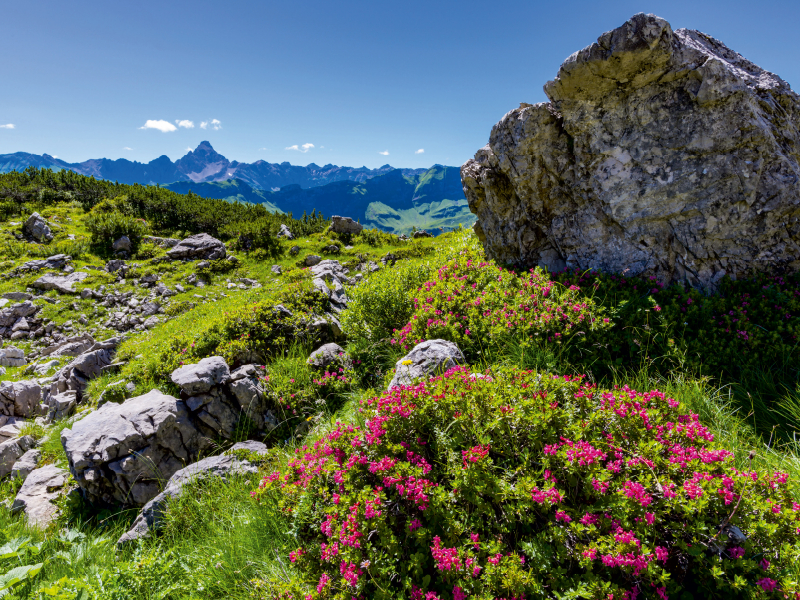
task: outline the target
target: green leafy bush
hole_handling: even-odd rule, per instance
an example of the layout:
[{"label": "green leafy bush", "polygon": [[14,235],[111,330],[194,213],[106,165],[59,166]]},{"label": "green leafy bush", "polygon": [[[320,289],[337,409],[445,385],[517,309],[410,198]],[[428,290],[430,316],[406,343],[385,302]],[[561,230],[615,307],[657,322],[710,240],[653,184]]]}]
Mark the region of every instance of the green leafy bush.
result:
[{"label": "green leafy bush", "polygon": [[110,212],[99,211],[90,213],[86,220],[86,225],[91,237],[91,243],[103,254],[111,252],[113,242],[123,236],[127,236],[131,242],[132,251],[136,252],[143,237],[151,232],[147,223],[143,219],[130,216],[115,210]]},{"label": "green leafy bush", "polygon": [[300,448],[286,467],[264,477],[254,496],[277,504],[290,521],[297,548],[290,553],[293,577],[268,582],[257,597],[276,598],[349,599],[353,597],[461,600],[468,598],[595,598],[678,597],[711,598],[785,597],[798,589],[800,506],[791,499],[786,474],[736,469],[729,452],[719,447],[706,427],[674,400],[657,391],[639,392],[626,387],[603,391],[579,377],[563,377],[513,369],[477,374],[458,366],[442,376],[362,401],[363,427],[342,424],[314,444]]},{"label": "green leafy bush", "polygon": [[385,268],[368,275],[365,281],[347,291],[350,301],[347,309],[340,315],[344,333],[353,341],[374,342],[390,338],[395,331],[407,323],[413,313],[413,306],[410,300],[411,295],[430,275],[432,268],[428,263],[404,261],[391,268]]}]

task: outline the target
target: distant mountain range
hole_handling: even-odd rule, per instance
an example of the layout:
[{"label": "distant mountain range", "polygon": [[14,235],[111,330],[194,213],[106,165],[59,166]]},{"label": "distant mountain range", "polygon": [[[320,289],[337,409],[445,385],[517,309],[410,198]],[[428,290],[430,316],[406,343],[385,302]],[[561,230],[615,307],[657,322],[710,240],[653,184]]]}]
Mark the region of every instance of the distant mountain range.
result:
[{"label": "distant mountain range", "polygon": [[[78,163],[68,163],[47,154],[39,155],[20,152],[12,154],[0,155],[0,173],[24,169],[30,166],[50,168],[55,170],[68,169],[87,176],[128,184],[166,184],[182,181],[200,183],[238,179],[257,189],[271,190],[294,184],[304,187],[314,187],[338,181],[362,181],[391,171],[395,168],[387,164],[377,169],[342,167],[329,164],[321,167],[313,163],[306,166],[298,166],[285,162],[278,164],[260,160],[253,163],[230,161],[224,156],[216,152],[208,141],[202,141],[197,148],[174,162],[163,155],[146,164],[125,159],[93,159]],[[412,176],[422,173],[426,169],[403,169],[403,174]]]},{"label": "distant mountain range", "polygon": [[250,164],[231,161],[215,151],[209,142],[205,141],[173,163],[166,155],[145,164],[128,160],[93,159],[78,163],[68,163],[47,154],[39,155],[19,152],[0,156],[0,173],[24,169],[30,166],[49,168],[55,170],[67,169],[89,176],[129,184],[158,184],[180,193],[192,192],[205,197],[264,204],[270,210],[292,213],[297,217],[315,210],[329,216],[336,214],[351,217],[365,225],[397,233],[408,233],[415,227],[437,233],[438,228],[448,229],[460,225],[470,226],[476,219],[468,208],[461,184],[459,168],[436,165],[428,169],[399,169],[386,165],[376,169],[344,167],[329,164],[321,167],[313,163],[305,166],[259,161]]}]

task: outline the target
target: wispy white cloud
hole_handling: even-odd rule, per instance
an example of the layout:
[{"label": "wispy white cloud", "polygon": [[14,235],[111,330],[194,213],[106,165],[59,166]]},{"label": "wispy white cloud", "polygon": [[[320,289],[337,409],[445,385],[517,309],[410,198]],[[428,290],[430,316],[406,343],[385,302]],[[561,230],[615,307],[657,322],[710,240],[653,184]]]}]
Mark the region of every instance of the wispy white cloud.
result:
[{"label": "wispy white cloud", "polygon": [[389,151],[387,150],[383,151],[377,153],[384,156],[388,156],[389,155]]},{"label": "wispy white cloud", "polygon": [[154,129],[158,130],[162,132],[172,132],[178,129],[171,123],[167,121],[163,120],[147,120],[144,126],[140,127],[140,129]]},{"label": "wispy white cloud", "polygon": [[194,128],[194,122],[190,120],[176,120],[175,122],[178,126],[179,127],[190,129],[190,128]]},{"label": "wispy white cloud", "polygon": [[133,149],[129,147],[123,147],[123,150],[130,151]]},{"label": "wispy white cloud", "polygon": [[218,130],[222,129],[221,122],[216,119],[212,119],[209,121],[202,121],[199,126],[203,129],[207,129],[209,128],[213,130]]},{"label": "wispy white cloud", "polygon": [[416,149],[415,154],[422,154],[426,151],[422,148],[421,148],[417,150]]},{"label": "wispy white cloud", "polygon": [[16,125],[8,123],[10,124],[4,124],[0,125],[0,129],[15,129],[15,126]]},{"label": "wispy white cloud", "polygon": [[291,150],[298,151],[304,153],[308,152],[311,149],[315,147],[315,145],[311,143],[305,143],[300,146],[296,144],[285,148],[285,150]]}]

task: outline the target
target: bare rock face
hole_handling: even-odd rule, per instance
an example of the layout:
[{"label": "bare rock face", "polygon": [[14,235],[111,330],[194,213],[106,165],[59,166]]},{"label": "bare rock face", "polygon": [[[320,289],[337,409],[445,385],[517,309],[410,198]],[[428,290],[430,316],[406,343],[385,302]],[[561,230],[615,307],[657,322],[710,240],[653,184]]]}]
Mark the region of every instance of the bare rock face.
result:
[{"label": "bare rock face", "polygon": [[755,271],[794,271],[800,266],[800,97],[781,79],[757,66],[710,36],[693,30],[673,30],[666,21],[653,15],[637,14],[618,29],[603,34],[596,43],[570,56],[562,65],[555,80],[544,85],[550,103],[524,104],[504,116],[491,132],[489,144],[461,167],[462,181],[471,211],[479,217],[475,229],[490,257],[523,266],[541,265],[555,271],[570,267],[656,276],[660,281],[712,287],[723,275],[738,276]]}]

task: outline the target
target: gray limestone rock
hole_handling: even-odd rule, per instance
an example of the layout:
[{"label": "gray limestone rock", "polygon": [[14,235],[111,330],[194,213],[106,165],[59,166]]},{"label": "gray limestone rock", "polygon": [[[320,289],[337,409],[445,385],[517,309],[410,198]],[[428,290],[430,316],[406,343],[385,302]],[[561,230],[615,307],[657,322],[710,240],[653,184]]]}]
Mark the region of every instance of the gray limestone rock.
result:
[{"label": "gray limestone rock", "polygon": [[293,234],[285,224],[281,224],[280,229],[277,235],[278,238],[283,238],[289,240],[293,240],[294,238]]},{"label": "gray limestone rock", "polygon": [[199,363],[183,366],[172,372],[171,379],[188,397],[209,392],[212,387],[228,383],[232,377],[228,366],[223,358],[218,356],[202,359]]},{"label": "gray limestone rock", "polygon": [[312,255],[314,254],[305,256],[304,260],[304,264],[307,266],[313,266],[317,264],[322,260],[318,255]]},{"label": "gray limestone rock", "polygon": [[73,477],[90,501],[111,504],[143,505],[158,494],[162,483],[168,480],[175,472],[196,460],[197,456],[209,448],[211,441],[203,436],[189,417],[189,410],[184,402],[153,389],[147,394],[129,399],[121,404],[107,403],[62,432],[61,438]]},{"label": "gray limestone rock", "polygon": [[201,233],[189,237],[183,240],[168,251],[166,255],[173,259],[197,259],[214,260],[221,259],[226,257],[226,248],[224,243],[217,239],[205,233]]},{"label": "gray limestone rock", "polygon": [[147,243],[151,243],[157,246],[164,248],[171,248],[179,244],[180,240],[173,238],[166,238],[150,236],[144,236],[143,242]]},{"label": "gray limestone rock", "polygon": [[37,449],[33,448],[26,451],[16,462],[13,466],[11,473],[12,478],[17,479],[21,481],[25,481],[30,473],[36,469],[41,456],[41,451]]},{"label": "gray limestone rock", "polygon": [[355,234],[359,233],[363,230],[363,226],[349,217],[335,216],[331,217],[332,222],[330,229],[332,232],[348,234],[346,233]]},{"label": "gray limestone rock", "polygon": [[0,350],[0,366],[10,367],[27,365],[27,361],[25,358],[24,351],[13,346],[10,346]]},{"label": "gray limestone rock", "polygon": [[0,312],[0,328],[11,328],[19,319],[29,317],[35,315],[40,309],[40,307],[27,300],[26,301],[3,308]]},{"label": "gray limestone rock", "polygon": [[0,478],[4,478],[11,473],[14,466],[26,452],[35,446],[35,439],[31,436],[28,435],[0,443]]},{"label": "gray limestone rock", "polygon": [[281,275],[283,271],[282,272],[282,267],[279,265],[273,265],[271,268],[271,272],[276,275]]},{"label": "gray limestone rock", "polygon": [[132,249],[132,242],[128,236],[123,236],[114,241],[112,245],[112,250],[115,252],[130,252]]},{"label": "gray limestone rock", "polygon": [[15,381],[6,381],[0,382],[0,414],[12,416],[28,418],[37,415],[39,405],[42,400],[42,391],[41,386],[36,382],[31,380]]},{"label": "gray limestone rock", "polygon": [[33,470],[28,476],[17,494],[12,506],[12,513],[24,512],[30,524],[44,528],[59,516],[59,510],[53,501],[66,491],[68,472],[53,465],[47,465],[43,467]]},{"label": "gray limestone rock", "polygon": [[[120,546],[136,540],[148,538],[159,530],[162,526],[164,515],[168,507],[169,500],[180,496],[184,486],[188,483],[210,478],[220,478],[224,479],[234,474],[256,474],[259,470],[246,460],[239,460],[229,453],[222,455],[206,458],[176,472],[168,481],[163,491],[145,505],[142,509],[128,532],[117,541]],[[264,444],[257,442],[245,442],[233,445],[230,452],[241,449],[262,454],[268,450]]]},{"label": "gray limestone rock", "polygon": [[396,372],[388,388],[389,389],[405,385],[411,385],[418,379],[443,372],[464,362],[465,358],[456,344],[445,340],[437,339],[425,341],[417,345],[405,356],[396,363]]},{"label": "gray limestone rock", "polygon": [[344,284],[350,285],[354,283],[348,276],[347,270],[336,260],[325,260],[316,264],[311,268],[311,272],[314,278],[313,283],[316,288],[331,301],[331,305],[335,313],[338,313],[345,309],[349,301],[345,292]]},{"label": "gray limestone rock", "polygon": [[31,300],[33,296],[30,294],[23,292],[7,292],[2,294],[2,298],[10,300],[20,300],[24,301]]},{"label": "gray limestone rock", "polygon": [[259,378],[260,367],[253,365],[245,365],[231,372],[231,381],[228,387],[236,403],[239,415],[246,415],[259,432],[266,433],[278,426],[278,422],[267,397],[262,383]]},{"label": "gray limestone rock", "polygon": [[23,227],[24,233],[29,236],[40,242],[50,242],[54,237],[45,219],[40,216],[38,212],[34,212],[26,221]]},{"label": "gray limestone rock", "polygon": [[17,271],[23,272],[44,270],[48,269],[57,270],[61,270],[68,266],[71,259],[70,256],[63,254],[56,254],[45,259],[29,261],[18,267]]},{"label": "gray limestone rock", "polygon": [[524,103],[504,116],[492,129],[488,145],[461,167],[462,184],[471,210],[479,218],[474,228],[489,256],[503,262],[527,266],[540,265],[556,271],[566,268],[595,269],[656,277],[663,282],[677,281],[712,288],[723,275],[740,276],[755,271],[797,271],[800,265],[800,97],[779,77],[764,70],[706,34],[682,28],[674,32],[668,22],[653,15],[637,14],[622,26],[599,37],[596,43],[570,56],[544,90],[551,102],[532,105]]},{"label": "gray limestone rock", "polygon": [[73,286],[88,277],[88,273],[82,271],[78,271],[67,275],[61,276],[50,274],[46,274],[34,282],[32,286],[38,289],[47,290],[56,290],[61,293],[70,294],[80,293],[73,289]]},{"label": "gray limestone rock", "polygon": [[312,352],[307,360],[307,364],[313,368],[320,371],[329,371],[333,370],[337,371],[340,367],[344,369],[349,369],[353,366],[352,361],[349,356],[342,347],[335,343],[327,343]]}]

